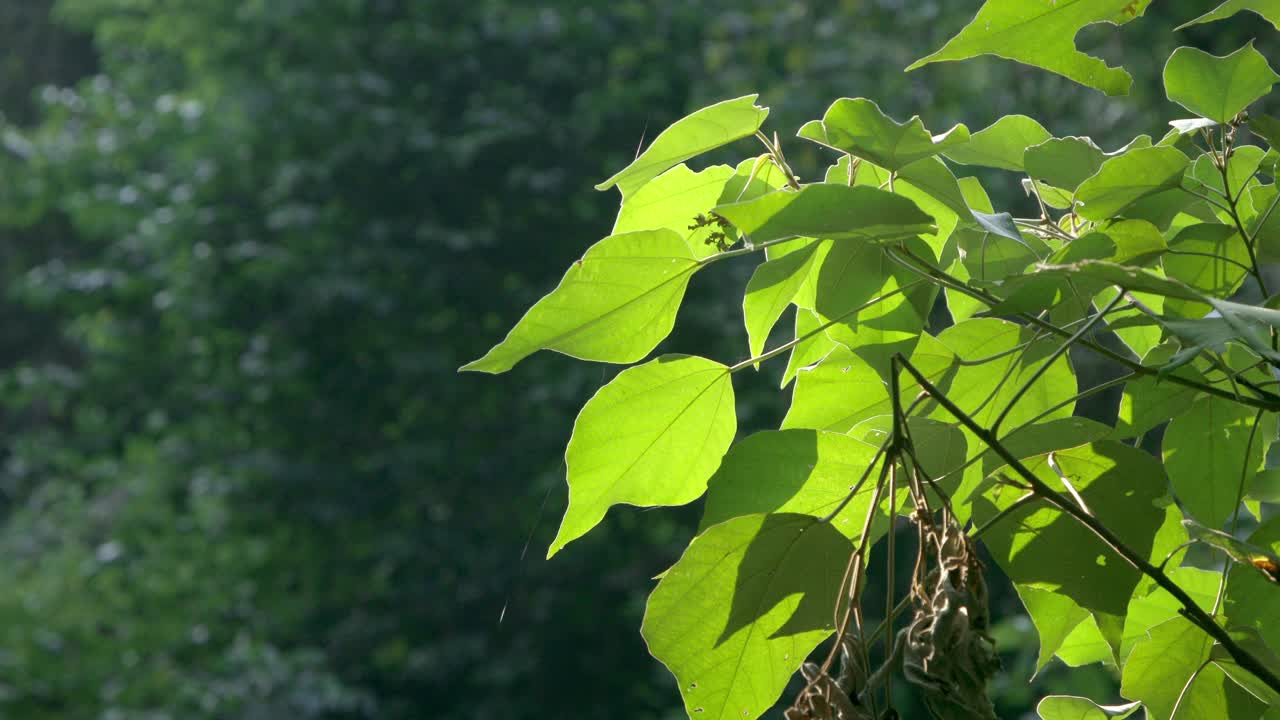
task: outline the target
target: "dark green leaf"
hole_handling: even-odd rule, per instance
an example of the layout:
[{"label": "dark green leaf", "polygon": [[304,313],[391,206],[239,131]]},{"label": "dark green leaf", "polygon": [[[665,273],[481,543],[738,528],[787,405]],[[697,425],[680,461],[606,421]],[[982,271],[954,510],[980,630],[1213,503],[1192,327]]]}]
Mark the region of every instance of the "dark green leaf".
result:
[{"label": "dark green leaf", "polygon": [[1148,638],[1138,642],[1129,656],[1124,668],[1121,691],[1124,696],[1142,701],[1151,720],[1170,720],[1177,709],[1177,717],[1194,718],[1236,718],[1257,717],[1265,707],[1227,677],[1220,667],[1208,662],[1213,642],[1201,629],[1182,617],[1176,617],[1152,629]]},{"label": "dark green leaf", "polygon": [[1262,463],[1266,447],[1275,436],[1275,420],[1263,420],[1251,445],[1255,415],[1254,409],[1214,396],[1205,396],[1196,400],[1190,410],[1175,417],[1166,430],[1162,443],[1164,463],[1176,494],[1190,514],[1208,525],[1219,526],[1233,514],[1242,492],[1247,492],[1254,474]]},{"label": "dark green leaf", "polygon": [[1038,715],[1044,720],[1107,720],[1111,718],[1126,718],[1141,706],[1138,701],[1119,705],[1101,706],[1086,698],[1073,696],[1048,696],[1041,700],[1037,708]]},{"label": "dark green leaf", "polygon": [[1106,160],[1106,154],[1088,137],[1067,137],[1050,139],[1026,149],[1024,161],[1027,174],[1054,187],[1070,193],[1088,178],[1095,174]]}]

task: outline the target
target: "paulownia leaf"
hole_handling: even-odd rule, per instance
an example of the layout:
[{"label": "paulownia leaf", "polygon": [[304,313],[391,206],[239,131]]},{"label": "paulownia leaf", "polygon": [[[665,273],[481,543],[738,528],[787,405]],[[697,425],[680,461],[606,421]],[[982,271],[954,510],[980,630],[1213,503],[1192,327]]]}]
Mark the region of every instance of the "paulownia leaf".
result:
[{"label": "paulownia leaf", "polygon": [[897,171],[910,164],[967,143],[971,137],[965,125],[957,125],[940,135],[932,136],[925,128],[920,118],[916,116],[901,124],[882,112],[876,103],[865,98],[843,98],[836,101],[826,112],[821,121],[812,121],[803,126],[798,136],[869,161],[890,171]]},{"label": "paulownia leaf", "polygon": [[[1253,628],[1273,651],[1280,646],[1280,586],[1251,566],[1233,563],[1229,573],[1227,591],[1224,606],[1227,617],[1232,625]],[[1265,522],[1248,537],[1248,545],[1259,547],[1272,554],[1280,554],[1280,517],[1273,517]]]},{"label": "paulownia leaf", "polygon": [[1142,705],[1138,702],[1116,705],[1102,706],[1084,697],[1058,695],[1044,697],[1037,706],[1037,714],[1044,720],[1105,720],[1126,718]]},{"label": "paulownia leaf", "polygon": [[1110,96],[1127,94],[1133,79],[1124,70],[1109,67],[1101,60],[1078,51],[1074,44],[1074,38],[1084,26],[1100,22],[1122,25],[1143,14],[1151,0],[988,0],[969,24],[939,50],[909,66],[908,71],[933,62],[962,60],[984,54],[988,54],[1036,66],[1067,77],[1078,83],[1101,90]]},{"label": "paulownia leaf", "polygon": [[[811,428],[847,433],[865,420],[892,412],[886,381],[867,363],[847,348],[840,346],[829,353],[818,365],[798,373],[790,408],[782,423],[783,428]],[[954,354],[935,337],[923,332],[910,360],[932,383],[945,385],[955,358]],[[918,385],[904,376],[901,388],[903,402],[909,403],[919,391]]]},{"label": "paulownia leaf", "polygon": [[814,365],[839,346],[824,333],[811,334],[822,325],[822,321],[810,310],[798,307],[795,314],[793,338],[809,337],[793,347],[788,358],[788,364],[780,384],[783,389],[804,368]]},{"label": "paulownia leaf", "polygon": [[700,172],[694,172],[681,163],[670,169],[624,199],[613,229],[613,235],[642,230],[670,229],[688,240],[693,254],[698,259],[719,252],[715,244],[706,242],[711,227],[695,230],[690,227],[697,215],[705,213],[717,205],[727,182],[734,175],[734,169],[724,165],[711,166]]},{"label": "paulownia leaf", "polygon": [[[1158,377],[1142,376],[1126,382],[1112,438],[1118,439],[1136,437],[1167,421],[1184,413],[1191,408],[1198,393],[1196,389]],[[1180,375],[1205,382],[1193,368],[1185,367],[1175,371]]]},{"label": "paulownia leaf", "polygon": [[[910,354],[920,336],[937,290],[936,285],[918,282],[919,278],[911,271],[890,260],[878,245],[845,241],[828,241],[820,251],[811,274],[815,291],[813,309],[824,322],[836,322],[827,332],[829,337],[854,351],[883,375],[887,375],[890,356],[896,353]],[[926,257],[933,255],[926,244],[917,239],[912,250]],[[890,297],[884,296],[904,288],[908,288]],[[884,297],[868,307],[862,307]]]},{"label": "paulownia leaf", "polygon": [[1264,416],[1254,434],[1255,409],[1214,396],[1205,396],[1196,400],[1190,409],[1174,418],[1165,432],[1162,444],[1164,463],[1176,494],[1190,514],[1211,526],[1219,526],[1231,516],[1242,493],[1248,490],[1253,476],[1262,464],[1266,448],[1275,437],[1274,416]]},{"label": "paulownia leaf", "polygon": [[1087,219],[1099,222],[1115,216],[1142,198],[1170,189],[1178,187],[1190,161],[1181,151],[1171,147],[1152,147],[1133,150],[1105,161],[1098,171],[1077,188],[1076,197],[1081,204],[1078,213]]},{"label": "paulownia leaf", "polygon": [[[1162,259],[1162,265],[1167,275],[1210,297],[1229,297],[1242,285],[1248,274],[1248,253],[1234,226],[1204,223],[1184,227],[1169,243],[1169,250]],[[1187,318],[1200,318],[1208,311],[1205,300],[1188,302],[1182,299],[1172,299],[1166,303],[1165,310],[1172,315]]]},{"label": "paulownia leaf", "polygon": [[692,541],[681,558],[663,577],[649,599],[641,631],[652,654],[675,675],[689,716],[711,720],[753,720],[774,704],[792,676],[812,650],[833,631],[833,613],[844,568],[853,546],[834,528],[807,515],[779,514],[740,516],[711,527]]},{"label": "paulownia leaf", "polygon": [[1122,676],[1121,695],[1143,702],[1150,720],[1169,720],[1173,718],[1241,718],[1258,717],[1265,708],[1263,704],[1228,678],[1221,668],[1209,662],[1213,641],[1205,632],[1184,618],[1176,617],[1151,629],[1149,637],[1137,643],[1127,659]]},{"label": "paulownia leaf", "polygon": [[806,186],[798,192],[781,190],[751,201],[717,206],[714,211],[727,219],[757,244],[789,236],[872,241],[887,241],[900,240],[936,230],[932,219],[907,198],[866,186],[851,187],[843,185],[821,183]]},{"label": "paulownia leaf", "polygon": [[1252,11],[1271,23],[1276,29],[1280,29],[1280,0],[1228,0],[1207,13],[1176,28],[1180,30],[1192,25],[1211,22],[1228,18],[1239,12],[1246,11]]},{"label": "paulownia leaf", "polygon": [[[1095,614],[1122,618],[1141,575],[1072,517],[1044,503],[1034,503],[1013,511],[983,535],[984,542],[1013,582],[1061,594]],[[1165,493],[1166,479],[1158,460],[1140,450],[1111,441],[1102,441],[1052,454],[1053,460],[1095,517],[1117,533],[1139,556],[1149,556],[1156,532],[1164,522],[1165,511],[1154,503]],[[1022,489],[1001,483],[974,501],[974,519],[980,524],[1024,495]],[[1025,465],[1048,485],[1070,496],[1065,484],[1049,463],[1048,455],[1029,459]]]},{"label": "paulownia leaf", "polygon": [[[844,434],[804,429],[758,432],[732,446],[709,485],[706,507],[700,526],[702,530],[735,517],[765,513],[796,513],[822,518],[835,510],[846,498],[854,485],[868,468],[876,454],[876,447]],[[860,491],[830,523],[850,540],[857,540],[876,485],[874,471]],[[887,525],[881,521],[877,531],[882,533]]]},{"label": "paulownia leaf", "polygon": [[1219,57],[1191,47],[1179,47],[1170,57],[1164,69],[1164,82],[1169,100],[1178,103],[1197,115],[1224,124],[1229,122],[1250,104],[1267,94],[1280,78],[1250,42],[1234,53]]},{"label": "paulownia leaf", "polygon": [[1024,160],[1027,174],[1052,186],[1071,193],[1082,183],[1097,172],[1108,157],[1089,137],[1074,137],[1052,138],[1026,149]]},{"label": "paulownia leaf", "polygon": [[548,558],[599,523],[609,507],[621,503],[643,506],[664,506],[685,504],[701,496],[737,431],[732,383],[726,366],[699,357],[668,355],[622,372],[586,403],[578,417],[566,452],[569,504],[558,533],[549,550]]},{"label": "paulownia leaf", "polygon": [[1049,140],[1052,136],[1038,121],[1023,115],[1009,115],[1003,117],[985,129],[972,134],[968,143],[950,148],[944,154],[948,159],[961,164],[989,167],[1022,172],[1024,168],[1024,154],[1029,147]]},{"label": "paulownia leaf", "polygon": [[501,374],[535,351],[545,348],[584,360],[630,364],[643,358],[671,332],[680,302],[691,277],[701,266],[682,236],[667,228],[614,235],[601,240],[572,265],[556,289],[536,303],[501,342],[481,358],[460,369]]},{"label": "paulownia leaf", "polygon": [[623,170],[597,186],[596,190],[605,190],[617,185],[624,198],[672,166],[733,141],[754,134],[761,126],[770,111],[754,104],[758,96],[753,94],[705,107],[679,120],[664,130],[642,154]]},{"label": "paulownia leaf", "polygon": [[[984,318],[965,321],[944,330],[937,338],[961,360],[972,361],[992,358],[986,362],[958,367],[952,379],[948,397],[981,424],[989,426],[1011,401],[1021,385],[1028,382],[1058,346],[1055,340],[1032,341],[1035,333],[1026,327],[1002,320]],[[1074,403],[1067,402],[1077,393],[1075,377],[1065,355],[1056,359],[1053,365],[1021,397],[1006,418],[1007,428],[1014,428],[1027,422],[1059,403],[1064,404],[1042,420],[1070,417]],[[945,422],[955,420],[944,409],[938,408],[930,416]],[[1026,343],[1024,351],[1017,349]]]},{"label": "paulownia leaf", "polygon": [[809,240],[803,246],[776,259],[769,260],[757,266],[747,286],[743,301],[744,322],[748,333],[750,354],[754,357],[760,355],[771,330],[808,277],[817,246],[815,242]]}]

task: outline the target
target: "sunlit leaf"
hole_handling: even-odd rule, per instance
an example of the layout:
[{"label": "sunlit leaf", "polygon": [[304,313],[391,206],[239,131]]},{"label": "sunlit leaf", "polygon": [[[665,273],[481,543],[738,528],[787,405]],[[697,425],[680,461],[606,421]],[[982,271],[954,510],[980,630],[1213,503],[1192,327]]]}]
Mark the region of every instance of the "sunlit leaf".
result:
[{"label": "sunlit leaf", "polygon": [[622,372],[587,402],[578,416],[566,453],[569,503],[559,531],[548,552],[549,557],[599,523],[610,506],[622,503],[643,506],[683,505],[701,496],[736,433],[736,417],[732,384],[726,366],[698,357],[668,355]]},{"label": "sunlit leaf", "polygon": [[1088,137],[1067,137],[1049,139],[1026,149],[1024,162],[1027,174],[1052,186],[1071,193],[1082,183],[1097,172],[1107,158],[1103,151]]},{"label": "sunlit leaf", "polygon": [[714,211],[727,219],[756,244],[791,236],[872,241],[900,240],[936,230],[932,219],[907,198],[884,191],[864,186],[853,187],[824,183],[805,186],[800,192],[781,190],[751,201],[718,206]]},{"label": "sunlit leaf", "polygon": [[462,370],[501,374],[538,349],[548,349],[585,360],[628,364],[644,358],[671,331],[681,299],[693,273],[701,266],[682,236],[669,228],[610,236],[593,245],[580,260],[574,262],[556,289],[536,303],[508,334],[506,338],[483,357],[464,366]]},{"label": "sunlit leaf", "polygon": [[689,717],[711,720],[753,720],[776,702],[790,678],[813,649],[833,631],[833,613],[842,573],[853,546],[829,524],[823,524],[808,515],[781,514],[741,516],[711,527],[692,541],[678,562],[667,572],[649,598],[641,631],[652,654],[675,675]]},{"label": "sunlit leaf", "polygon": [[[848,496],[854,485],[869,467],[876,454],[876,447],[844,434],[803,429],[758,432],[732,446],[709,485],[706,507],[701,524],[703,530],[733,517],[765,513],[796,513],[822,518],[835,511]],[[862,488],[831,521],[831,525],[851,539],[857,540],[876,485],[876,477],[873,472]],[[876,529],[881,534],[887,526],[887,522],[880,522]]]},{"label": "sunlit leaf", "polygon": [[696,173],[681,163],[667,171],[624,199],[613,229],[613,235],[642,230],[669,229],[688,239],[693,255],[699,259],[718,252],[716,245],[705,241],[712,228],[692,229],[695,217],[708,211],[717,205],[727,182],[733,175],[733,169],[723,165],[717,165]]},{"label": "sunlit leaf", "polygon": [[798,136],[866,160],[891,171],[896,171],[912,163],[941,153],[952,147],[961,146],[969,141],[970,134],[964,125],[957,125],[944,133],[934,136],[928,133],[918,115],[901,124],[884,114],[876,103],[865,98],[843,98],[835,102],[826,112],[821,121],[812,121],[801,128]]},{"label": "sunlit leaf", "polygon": [[1121,695],[1143,702],[1151,720],[1169,720],[1174,717],[1187,718],[1231,718],[1257,717],[1266,706],[1229,679],[1221,668],[1208,662],[1214,641],[1201,629],[1182,617],[1176,617],[1151,629],[1148,638],[1138,642],[1129,656],[1122,675]]},{"label": "sunlit leaf", "polygon": [[1280,30],[1280,0],[1228,0],[1216,8],[1176,28],[1180,30],[1192,25],[1225,19],[1243,11],[1252,11],[1268,21],[1276,28]]},{"label": "sunlit leaf", "polygon": [[1003,117],[988,127],[971,135],[968,143],[950,148],[944,153],[947,158],[961,164],[982,166],[1015,171],[1024,171],[1024,154],[1028,147],[1044,142],[1053,136],[1037,121],[1024,115],[1009,115]]},{"label": "sunlit leaf", "polygon": [[810,309],[796,308],[793,337],[798,338],[808,336],[807,339],[794,346],[788,357],[788,363],[781,382],[781,387],[785,388],[801,369],[812,366],[838,347],[837,343],[829,339],[825,333],[820,332],[813,334],[823,323]]},{"label": "sunlit leaf", "polygon": [[1081,84],[1098,89],[1109,95],[1126,95],[1133,80],[1124,70],[1109,67],[1101,60],[1078,51],[1073,40],[1082,28],[1093,23],[1104,22],[1120,25],[1142,15],[1151,0],[1056,0],[1052,2],[1029,2],[1025,0],[988,0],[969,24],[939,50],[909,66],[908,71],[933,62],[961,60],[985,54],[1018,61],[1054,72]]},{"label": "sunlit leaf", "polygon": [[1082,204],[1078,212],[1081,216],[1094,221],[1107,220],[1141,199],[1167,189],[1177,188],[1189,164],[1189,159],[1179,150],[1169,147],[1152,147],[1133,150],[1105,161],[1097,172],[1078,187],[1075,198]]},{"label": "sunlit leaf", "polygon": [[657,136],[649,147],[626,168],[597,186],[596,190],[604,190],[617,185],[624,198],[676,164],[738,139],[752,135],[760,128],[768,114],[768,109],[754,105],[758,95],[753,94],[705,107],[677,121]]},{"label": "sunlit leaf", "polygon": [[1271,68],[1264,56],[1254,49],[1252,41],[1235,52],[1220,58],[1195,48],[1179,47],[1170,57],[1164,69],[1164,82],[1169,100],[1176,102],[1199,116],[1225,124],[1252,103],[1267,94],[1280,78]]},{"label": "sunlit leaf", "polygon": [[749,340],[750,355],[755,356],[760,355],[771,330],[783,312],[793,299],[807,278],[817,246],[814,242],[808,242],[800,248],[781,257],[764,262],[757,267],[748,283],[743,302],[744,318]]}]

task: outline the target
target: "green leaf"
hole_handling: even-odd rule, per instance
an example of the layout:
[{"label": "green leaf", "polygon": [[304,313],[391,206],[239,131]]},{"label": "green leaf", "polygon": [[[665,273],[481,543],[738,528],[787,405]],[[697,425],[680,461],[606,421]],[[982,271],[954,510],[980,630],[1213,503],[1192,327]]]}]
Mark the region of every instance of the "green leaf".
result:
[{"label": "green leaf", "polygon": [[[894,192],[912,200],[924,211],[933,217],[938,227],[937,233],[922,236],[935,255],[942,257],[948,239],[956,228],[975,224],[965,197],[957,179],[943,161],[935,156],[907,166],[900,171],[894,185]],[[855,180],[856,184],[877,187],[888,186],[889,171],[863,160],[859,165]]]},{"label": "green leaf", "polygon": [[622,372],[590,399],[579,414],[566,452],[569,504],[558,533],[549,550],[548,558],[599,523],[609,507],[621,503],[643,506],[683,505],[701,496],[737,431],[733,388],[726,366],[693,356],[668,355]]},{"label": "green leaf", "polygon": [[1127,718],[1141,705],[1138,701],[1119,705],[1101,706],[1086,698],[1074,696],[1048,696],[1041,700],[1037,708],[1038,715],[1044,720],[1107,720],[1111,718]]},{"label": "green leaf", "polygon": [[[783,428],[811,428],[847,433],[866,419],[892,413],[886,381],[864,360],[845,347],[839,346],[812,368],[798,372],[791,405],[782,423]],[[932,383],[941,383],[952,368],[954,354],[928,332],[922,333],[910,360]],[[901,388],[903,401],[909,403],[919,390],[917,384],[904,378]]]},{"label": "green leaf", "polygon": [[[1181,615],[1182,604],[1165,590],[1149,580],[1145,579],[1130,601],[1125,621],[1121,650],[1121,658],[1126,660],[1136,644],[1146,638],[1151,629]],[[1180,587],[1207,613],[1212,612],[1222,578],[1222,573],[1188,566],[1175,567],[1165,569],[1169,579]],[[1161,562],[1165,557],[1152,557],[1152,562]],[[1174,506],[1171,512],[1181,515]]]},{"label": "green leaf", "polygon": [[[1212,297],[1228,298],[1241,286],[1247,276],[1248,253],[1234,226],[1203,223],[1184,227],[1169,243],[1169,252],[1161,259],[1166,275]],[[1193,318],[1202,317],[1207,311],[1204,301],[1183,302],[1184,299],[1167,301],[1165,310],[1171,315]]]},{"label": "green leaf", "polygon": [[910,164],[967,143],[970,137],[968,130],[964,125],[957,125],[941,135],[932,136],[925,128],[920,118],[916,116],[905,122],[899,123],[883,113],[876,103],[864,98],[841,98],[829,108],[821,121],[811,121],[800,129],[798,136],[869,161],[890,171],[897,171]]},{"label": "green leaf", "polygon": [[1024,158],[1026,171],[1031,177],[1068,192],[1073,192],[1082,183],[1097,172],[1107,158],[1105,153],[1088,137],[1066,137],[1049,139],[1026,149]]},{"label": "green leaf", "polygon": [[[1158,377],[1142,376],[1126,382],[1120,404],[1119,411],[1112,437],[1117,439],[1136,437],[1167,421],[1184,413],[1191,408],[1198,393],[1196,389]],[[1176,373],[1204,382],[1202,378],[1190,368],[1182,368]]]},{"label": "green leaf", "polygon": [[723,165],[717,165],[696,173],[682,164],[670,169],[624,199],[611,235],[617,235],[634,231],[667,228],[686,238],[694,257],[701,259],[717,252],[716,246],[705,241],[713,228],[690,229],[695,217],[712,209],[717,205],[727,182],[733,175],[733,169]]},{"label": "green leaf", "polygon": [[[1036,664],[1037,671],[1044,668],[1052,659],[1075,629],[1089,618],[1089,612],[1078,605],[1068,597],[1056,592],[1023,585],[1015,585],[1015,589],[1037,631],[1040,642],[1039,654]],[[1109,648],[1105,656],[1110,656]]]},{"label": "green leaf", "polygon": [[1249,440],[1253,430],[1255,410],[1215,396],[1206,396],[1197,399],[1190,410],[1174,418],[1165,432],[1162,446],[1165,466],[1176,494],[1190,514],[1206,524],[1217,527],[1224,523],[1237,507],[1238,494],[1249,489],[1252,478],[1263,462],[1266,447],[1275,436],[1274,419],[1264,419],[1251,446]]},{"label": "green leaf", "polygon": [[1254,12],[1271,23],[1276,29],[1280,29],[1280,0],[1227,0],[1215,9],[1180,26],[1175,30],[1181,30],[1192,25],[1211,22],[1228,18],[1235,14],[1246,10]]},{"label": "green leaf", "polygon": [[1190,47],[1179,47],[1169,58],[1164,69],[1164,82],[1168,98],[1200,116],[1224,124],[1228,123],[1249,105],[1270,92],[1271,88],[1280,78],[1271,68],[1263,55],[1256,50],[1251,41],[1234,53],[1221,57]]},{"label": "green leaf", "polygon": [[548,349],[581,359],[601,362],[630,363],[642,359],[671,332],[677,311],[692,274],[701,266],[682,236],[668,228],[613,235],[598,242],[571,266],[556,289],[538,301],[501,342],[480,359],[465,365],[462,370],[501,374],[538,349]]},{"label": "green leaf", "polygon": [[[701,531],[735,517],[764,513],[795,513],[822,518],[834,511],[847,497],[853,485],[870,465],[877,447],[847,435],[806,429],[759,432],[733,445],[709,484],[706,506],[700,527]],[[874,471],[860,491],[829,524],[852,540],[857,540],[877,483]],[[887,527],[887,519],[877,529],[882,533]]]},{"label": "green leaf", "polygon": [[[1277,600],[1277,594],[1280,590],[1275,583],[1261,574],[1252,566],[1233,564],[1229,576],[1224,607],[1231,624],[1255,629],[1272,649],[1280,648],[1280,604]],[[1280,554],[1280,517],[1273,517],[1265,522],[1248,537],[1248,545],[1261,547],[1273,554]]]},{"label": "green leaf", "polygon": [[969,24],[939,50],[909,66],[908,71],[935,62],[960,60],[988,54],[1040,67],[1111,95],[1127,95],[1133,79],[1122,69],[1108,67],[1102,60],[1079,52],[1073,40],[1083,27],[1100,22],[1122,25],[1143,14],[1150,0],[1057,0],[1053,2],[1028,2],[1024,0],[988,0]]},{"label": "green leaf", "polygon": [[817,246],[815,242],[809,242],[798,249],[775,259],[769,260],[757,266],[747,286],[743,302],[744,321],[748,333],[750,353],[753,357],[761,354],[771,330],[808,277]]},{"label": "green leaf", "polygon": [[1178,718],[1234,718],[1257,717],[1266,707],[1228,678],[1220,667],[1209,662],[1213,641],[1203,630],[1181,617],[1176,617],[1150,630],[1148,638],[1138,642],[1128,657],[1122,676],[1121,695],[1142,701],[1151,720],[1170,720],[1176,709]]},{"label": "green leaf", "polygon": [[714,209],[757,244],[790,236],[873,241],[895,241],[935,231],[934,221],[909,199],[876,188],[823,183],[806,186],[798,192],[781,190],[751,201],[718,206]]},{"label": "green leaf", "polygon": [[1052,136],[1042,125],[1032,118],[1022,115],[1009,115],[1003,117],[988,127],[973,134],[968,143],[950,148],[944,153],[947,158],[961,164],[989,167],[1022,172],[1024,168],[1024,154],[1029,147],[1049,140]]},{"label": "green leaf", "polygon": [[1190,161],[1181,151],[1171,147],[1152,147],[1133,150],[1104,162],[1098,172],[1083,182],[1076,191],[1076,198],[1081,204],[1079,215],[1099,223],[1120,213],[1138,200],[1161,191],[1178,187]]},{"label": "green leaf", "polygon": [[852,548],[848,540],[833,528],[806,515],[782,514],[738,517],[711,527],[692,541],[679,561],[667,571],[648,601],[641,631],[651,653],[675,675],[689,717],[711,720],[753,720],[773,705],[808,654],[833,631],[832,619],[843,570]]},{"label": "green leaf", "polygon": [[[851,349],[883,374],[887,375],[890,357],[895,353],[910,354],[922,331],[938,288],[930,283],[919,284],[915,273],[891,261],[879,246],[852,242],[829,242],[819,251],[821,255],[814,263],[814,310],[822,320],[836,322],[827,332],[829,337]],[[861,306],[913,283],[918,283],[909,289],[860,310]],[[913,250],[927,257],[933,255],[924,242],[916,239]]]},{"label": "green leaf", "polygon": [[[961,360],[971,362],[991,358],[987,363],[963,365],[954,372],[948,397],[983,426],[989,426],[1011,401],[1018,389],[1032,377],[1058,346],[1057,340],[1033,340],[1035,333],[1028,328],[1002,320],[985,318],[968,320],[948,328],[937,338]],[[1059,357],[1020,399],[1006,418],[1008,428],[1018,427],[1059,403],[1066,403],[1042,420],[1070,417],[1074,403],[1066,402],[1077,392],[1076,380],[1065,355]],[[943,421],[955,421],[945,410],[938,407],[930,416]]]},{"label": "green leaf", "polygon": [[1270,115],[1259,113],[1251,113],[1248,120],[1248,127],[1254,134],[1264,139],[1273,150],[1280,141],[1280,120]]},{"label": "green leaf", "polygon": [[[783,389],[804,368],[814,365],[839,346],[824,333],[817,333],[793,347],[788,359],[788,364],[780,384]],[[797,338],[805,336],[816,330],[822,325],[822,321],[810,310],[797,308],[795,316],[793,337]]]},{"label": "green leaf", "polygon": [[[1058,277],[1069,278],[1076,282],[1118,286],[1128,290],[1140,291],[1172,298],[1201,302],[1205,300],[1202,294],[1178,281],[1158,275],[1150,271],[1098,260],[1086,260],[1066,265],[1041,265],[1037,275],[1047,277]],[[1012,289],[1029,281],[1024,279],[1012,278],[1002,284]]]},{"label": "green leaf", "polygon": [[1118,264],[1126,265],[1143,265],[1151,262],[1163,254],[1168,248],[1163,236],[1155,225],[1144,220],[1121,220],[1104,225],[1097,231],[1112,240],[1115,246],[1115,254],[1105,260]]},{"label": "green leaf", "polygon": [[[1062,417],[1019,428],[1000,439],[1003,446],[1017,458],[1024,458],[1064,449],[1081,446],[1106,437],[1112,429],[1101,423],[1081,417]],[[1005,466],[1005,461],[992,450],[986,450],[983,459],[983,473],[989,475]]]},{"label": "green leaf", "polygon": [[679,120],[664,130],[642,154],[623,170],[597,186],[596,190],[606,190],[616,185],[624,198],[676,164],[738,139],[752,135],[761,127],[769,111],[753,104],[759,95],[752,94],[705,107]]},{"label": "green leaf", "polygon": [[[1044,503],[1033,503],[1012,512],[985,533],[982,540],[1013,582],[1064,595],[1095,614],[1123,617],[1141,575],[1075,519]],[[1156,533],[1164,521],[1165,511],[1154,504],[1165,493],[1166,480],[1159,462],[1146,452],[1111,441],[1103,441],[1051,454],[1055,462],[1096,518],[1117,533],[1130,548],[1143,557],[1149,556]],[[1002,483],[974,501],[974,519],[980,524],[1014,503],[1025,491]],[[1046,483],[1066,493],[1063,481],[1050,465],[1046,454],[1024,463]]]}]

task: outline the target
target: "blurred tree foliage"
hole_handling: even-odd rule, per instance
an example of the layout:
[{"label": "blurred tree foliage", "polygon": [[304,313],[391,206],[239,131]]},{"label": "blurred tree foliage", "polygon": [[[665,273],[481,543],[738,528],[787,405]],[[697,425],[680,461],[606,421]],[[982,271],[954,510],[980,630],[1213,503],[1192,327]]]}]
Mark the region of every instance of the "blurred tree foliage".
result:
[{"label": "blurred tree foliage", "polygon": [[[590,186],[627,162],[639,142],[698,104],[759,89],[784,137],[839,95],[869,95],[901,118],[922,111],[933,128],[964,120],[975,130],[1017,107],[1038,113],[1058,135],[1087,130],[1117,142],[1150,126],[1123,106],[1055,77],[993,60],[902,74],[899,70],[967,22],[977,4],[902,1],[518,3],[506,0],[220,0],[61,0],[4,4],[0,27],[12,55],[0,65],[2,274],[0,416],[5,428],[0,484],[0,715],[24,718],[673,718],[679,707],[670,679],[646,654],[636,630],[644,593],[692,529],[690,512],[617,512],[600,532],[549,564],[540,560],[565,501],[559,454],[576,408],[609,374],[544,356],[499,379],[454,376],[454,369],[492,343],[586,245],[607,233],[615,196],[591,195]],[[1198,13],[1198,2],[1156,4],[1147,18],[1086,48],[1134,70],[1137,96],[1153,111],[1163,105],[1154,61],[1175,44],[1169,27]],[[742,268],[694,285],[693,331],[721,338],[724,358],[746,352],[737,310],[718,300],[717,289],[746,282]],[[760,401],[743,423],[744,433],[775,422],[781,411]],[[802,174],[819,172],[819,157],[795,146]],[[1211,49],[1232,42],[1216,27],[1198,37]],[[1020,203],[1016,188],[991,188],[999,203]],[[1030,694],[1006,688],[1013,709]]]}]

